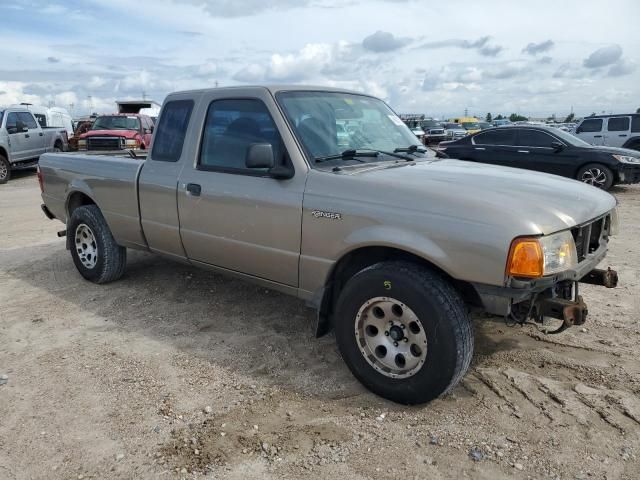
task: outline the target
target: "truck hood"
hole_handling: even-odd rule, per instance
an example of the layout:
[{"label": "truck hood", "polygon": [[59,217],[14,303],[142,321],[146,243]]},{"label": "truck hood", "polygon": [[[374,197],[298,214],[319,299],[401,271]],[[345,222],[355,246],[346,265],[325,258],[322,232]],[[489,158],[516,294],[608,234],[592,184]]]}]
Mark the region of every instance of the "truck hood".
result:
[{"label": "truck hood", "polygon": [[[463,221],[498,226],[509,224],[511,228],[517,228],[521,235],[530,234],[549,234],[579,225],[607,212],[616,206],[616,199],[606,192],[581,182],[554,175],[525,170],[450,159],[421,161],[411,165],[401,164],[392,168],[368,169],[364,166],[345,174],[370,185],[368,189],[371,202],[392,205],[403,210],[416,210],[438,216],[454,216]],[[353,188],[354,195],[362,193],[359,188]]]},{"label": "truck hood", "polygon": [[116,130],[92,130],[83,134],[79,136],[80,139],[84,139],[90,137],[102,136],[106,136],[123,137],[128,139],[132,139],[138,136],[138,132],[134,130],[125,130],[120,129]]}]

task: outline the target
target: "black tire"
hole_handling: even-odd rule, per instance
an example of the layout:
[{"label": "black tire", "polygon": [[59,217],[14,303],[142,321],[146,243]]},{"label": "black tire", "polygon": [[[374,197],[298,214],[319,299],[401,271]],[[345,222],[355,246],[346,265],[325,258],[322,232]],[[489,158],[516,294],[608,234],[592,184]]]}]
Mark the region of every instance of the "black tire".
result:
[{"label": "black tire", "polygon": [[11,166],[7,159],[2,155],[0,155],[0,184],[5,184],[10,180],[11,176]]},{"label": "black tire", "polygon": [[613,186],[615,179],[613,172],[605,165],[597,163],[591,163],[580,168],[576,176],[576,179],[585,183],[592,185],[597,188],[600,188],[604,190],[608,190]]},{"label": "black tire", "polygon": [[[67,225],[67,232],[71,253],[75,266],[83,277],[88,280],[100,284],[110,282],[121,278],[124,273],[126,265],[126,248],[119,246],[116,242],[99,208],[95,205],[87,205],[78,207],[74,210]],[[86,231],[87,226],[94,241],[90,242],[97,252],[94,257],[89,259],[82,253],[83,241],[81,233]],[[92,261],[96,263],[91,267],[86,265]]]},{"label": "black tire", "polygon": [[[404,404],[418,404],[428,402],[449,391],[459,382],[468,369],[472,358],[474,340],[471,322],[467,314],[462,298],[446,279],[439,274],[417,264],[401,261],[392,261],[375,264],[359,272],[348,281],[339,296],[335,311],[334,324],[337,343],[343,359],[356,378],[368,389],[384,398]],[[356,334],[357,326],[356,319],[361,308],[373,298],[389,297],[414,311],[426,336],[426,355],[423,362],[411,376],[400,378],[393,378],[373,367],[361,349],[363,343]]]}]

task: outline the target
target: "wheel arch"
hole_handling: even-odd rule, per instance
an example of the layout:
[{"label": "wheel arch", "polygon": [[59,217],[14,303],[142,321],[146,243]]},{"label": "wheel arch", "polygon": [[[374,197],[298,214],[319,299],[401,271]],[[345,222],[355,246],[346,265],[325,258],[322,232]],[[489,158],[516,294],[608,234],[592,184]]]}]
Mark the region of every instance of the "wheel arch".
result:
[{"label": "wheel arch", "polygon": [[422,266],[441,275],[448,280],[461,295],[466,303],[475,306],[481,306],[482,302],[476,290],[470,283],[456,279],[430,259],[412,252],[408,249],[396,246],[382,245],[368,245],[355,248],[343,254],[330,270],[325,281],[318,307],[318,316],[316,330],[316,336],[321,336],[329,332],[332,328],[332,318],[333,308],[342,289],[348,280],[363,269],[380,262],[398,260],[408,261]]},{"label": "wheel arch", "polygon": [[9,157],[8,152],[4,147],[0,146],[0,156],[2,156],[9,161],[10,161]]},{"label": "wheel arch", "polygon": [[[91,196],[85,192],[81,190],[74,190],[69,192],[66,202],[65,206],[66,218],[67,225],[73,213],[73,211],[79,207],[87,205],[98,205]],[[66,241],[66,246],[68,250],[71,245],[71,236],[70,232],[67,232]]]}]

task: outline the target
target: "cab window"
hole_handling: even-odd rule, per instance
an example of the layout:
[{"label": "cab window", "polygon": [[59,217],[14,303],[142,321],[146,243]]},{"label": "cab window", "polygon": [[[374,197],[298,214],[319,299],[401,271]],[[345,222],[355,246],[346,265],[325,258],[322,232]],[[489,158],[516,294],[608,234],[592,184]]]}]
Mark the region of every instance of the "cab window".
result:
[{"label": "cab window", "polygon": [[578,128],[577,133],[586,132],[584,133],[597,132],[601,132],[603,124],[603,119],[588,119],[583,121],[581,125]]},{"label": "cab window", "polygon": [[38,126],[32,114],[31,114],[27,112],[19,112],[17,113],[18,117],[18,120],[24,123],[27,128],[30,129],[36,129],[39,127]]},{"label": "cab window", "polygon": [[262,101],[254,99],[229,99],[213,101],[208,108],[203,135],[199,160],[199,168],[205,170],[213,170],[226,171],[233,173],[254,174],[261,175],[265,173],[267,169],[248,169],[245,165],[246,156],[250,145],[258,143],[271,143],[276,163],[284,164],[284,146],[277,128],[266,107]]}]

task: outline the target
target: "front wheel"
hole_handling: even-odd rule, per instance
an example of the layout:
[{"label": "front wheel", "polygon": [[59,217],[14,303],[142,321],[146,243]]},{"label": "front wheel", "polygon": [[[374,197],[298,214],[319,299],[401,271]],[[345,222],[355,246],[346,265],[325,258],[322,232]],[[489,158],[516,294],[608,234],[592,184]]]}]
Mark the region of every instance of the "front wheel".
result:
[{"label": "front wheel", "polygon": [[407,262],[382,262],[362,270],[349,280],[340,294],[336,307],[334,320],[337,343],[342,356],[355,377],[374,393],[390,400],[405,404],[417,404],[427,402],[452,389],[461,379],[469,367],[473,351],[473,337],[471,323],[460,295],[441,275],[419,265]]},{"label": "front wheel", "polygon": [[584,166],[579,170],[576,178],[583,182],[608,191],[612,186],[614,182],[614,176],[612,171],[606,166],[601,164],[594,163],[592,164],[588,164]]},{"label": "front wheel", "polygon": [[11,174],[11,166],[8,160],[4,156],[0,155],[0,184],[4,184],[8,182],[10,178]]},{"label": "front wheel", "polygon": [[84,278],[98,284],[105,283],[119,279],[123,275],[126,265],[126,248],[119,246],[116,242],[99,208],[95,205],[86,205],[78,207],[74,210],[67,225],[67,234],[70,238],[70,247],[72,258],[77,269]]}]

